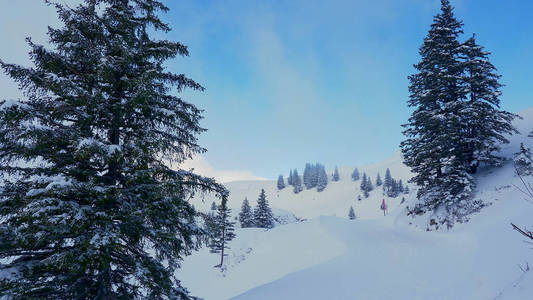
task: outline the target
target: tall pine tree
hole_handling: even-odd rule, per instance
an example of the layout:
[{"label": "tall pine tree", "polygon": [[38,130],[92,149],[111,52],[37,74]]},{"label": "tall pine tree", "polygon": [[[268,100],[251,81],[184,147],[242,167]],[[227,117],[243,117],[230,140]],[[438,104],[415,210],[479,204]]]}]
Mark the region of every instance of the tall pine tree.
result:
[{"label": "tall pine tree", "polygon": [[367,173],[363,173],[363,175],[360,186],[360,190],[362,191],[365,198],[367,198],[369,197],[368,180],[369,179],[366,174]]},{"label": "tall pine tree", "polygon": [[383,185],[383,189],[386,194],[392,186],[392,183],[393,179],[389,168],[387,168],[386,171]]},{"label": "tall pine tree", "polygon": [[356,219],[355,211],[354,210],[352,206],[350,206],[349,212],[348,216],[350,220],[352,220]]},{"label": "tall pine tree", "polygon": [[51,49],[28,40],[33,68],[0,62],[2,69],[18,83],[26,98],[20,102],[0,102],[0,172],[13,175],[10,180],[4,178],[0,198],[0,274],[10,274],[0,279],[1,294],[14,299],[125,299],[140,298],[163,299],[189,299],[188,293],[175,276],[180,260],[198,246],[194,239],[202,232],[195,222],[196,210],[187,200],[197,191],[214,192],[224,199],[228,192],[212,180],[182,170],[176,171],[169,168],[165,161],[171,161],[178,165],[195,154],[206,151],[197,144],[197,135],[205,130],[200,127],[201,111],[170,92],[174,89],[177,93],[185,89],[204,90],[199,84],[181,74],[165,71],[166,60],[188,55],[187,47],[179,42],[151,38],[153,31],[168,32],[171,28],[160,20],[157,14],[168,9],[158,0],[87,0],[73,8],[59,3],[54,5],[64,26],[48,30]]},{"label": "tall pine tree", "polygon": [[328,177],[324,166],[322,165],[317,165],[318,173],[317,187],[317,191],[320,192],[324,190],[327,186],[328,182]]},{"label": "tall pine tree", "polygon": [[332,177],[335,182],[340,180],[340,177],[339,172],[337,167],[336,166]]},{"label": "tall pine tree", "polygon": [[253,227],[254,225],[254,219],[253,212],[249,204],[249,202],[247,198],[245,198],[242,204],[240,213],[239,214],[239,221],[241,225],[241,228],[246,228]]},{"label": "tall pine tree", "polygon": [[303,190],[301,177],[299,175],[297,171],[297,169],[295,169],[293,175],[293,191],[296,195],[297,194]]},{"label": "tall pine tree", "polygon": [[461,142],[462,146],[455,149],[456,155],[460,157],[470,174],[475,174],[480,164],[498,165],[502,159],[494,154],[500,149],[499,145],[509,143],[509,140],[504,136],[519,132],[510,124],[516,115],[500,109],[501,84],[497,81],[502,77],[496,73],[496,69],[489,60],[490,53],[477,43],[474,35],[460,47],[460,54],[463,61],[463,80],[467,95],[467,99],[463,102],[459,113],[462,119],[462,138]]},{"label": "tall pine tree", "polygon": [[370,177],[369,176],[367,177],[366,190],[369,192],[373,190],[374,188],[373,184]]},{"label": "tall pine tree", "polygon": [[288,185],[292,185],[294,184],[293,181],[293,172],[291,168],[287,182]]},{"label": "tall pine tree", "polygon": [[303,183],[306,188],[306,189],[310,189],[313,187],[311,181],[312,173],[312,169],[313,169],[310,163],[307,163],[305,166],[303,174]]},{"label": "tall pine tree", "polygon": [[376,186],[380,186],[384,183],[383,182],[379,173],[379,171],[376,178]]},{"label": "tall pine tree", "polygon": [[234,227],[235,223],[231,221],[231,210],[227,206],[227,201],[225,198],[218,207],[217,213],[214,217],[214,225],[211,239],[209,247],[210,247],[212,253],[221,253],[220,264],[216,266],[222,268],[224,262],[225,252],[226,249],[229,249],[228,243],[235,238]]},{"label": "tall pine tree", "polygon": [[260,193],[254,213],[254,223],[256,227],[263,228],[270,228],[274,227],[274,221],[272,212],[267,199],[266,194],[263,188]]},{"label": "tall pine tree", "polygon": [[415,67],[418,72],[410,77],[410,99],[407,104],[415,109],[405,127],[406,140],[401,143],[405,164],[410,167],[415,174],[411,181],[419,185],[418,198],[422,200],[417,207],[418,211],[435,210],[441,207],[445,211],[437,222],[451,226],[457,221],[461,222],[466,220],[468,215],[482,207],[482,202],[471,200],[474,183],[471,173],[475,172],[480,162],[495,162],[491,153],[499,142],[506,142],[502,134],[515,132],[510,122],[515,116],[497,109],[500,84],[496,81],[499,77],[487,59],[487,54],[471,39],[465,43],[459,43],[458,38],[462,31],[462,23],[455,18],[449,0],[441,0],[441,11],[435,18],[419,52],[422,59]]},{"label": "tall pine tree", "polygon": [[285,188],[285,184],[284,180],[283,175],[279,175],[277,183],[277,186],[278,190],[281,190]]},{"label": "tall pine tree", "polygon": [[355,168],[354,171],[353,171],[351,176],[353,181],[356,181],[360,179],[360,177],[359,172],[357,168]]}]

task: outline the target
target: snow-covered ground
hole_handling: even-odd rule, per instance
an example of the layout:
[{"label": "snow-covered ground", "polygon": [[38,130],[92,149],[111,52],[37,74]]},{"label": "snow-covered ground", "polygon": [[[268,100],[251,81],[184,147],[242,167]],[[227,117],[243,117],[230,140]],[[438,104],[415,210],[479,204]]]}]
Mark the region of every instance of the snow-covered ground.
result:
[{"label": "snow-covered ground", "polygon": [[[484,299],[533,299],[533,271],[523,272],[528,263],[533,267],[533,250],[530,244],[524,243],[524,238],[511,228],[511,222],[521,226],[533,226],[533,204],[526,201],[515,186],[520,186],[520,180],[515,176],[512,162],[500,168],[484,169],[477,176],[478,184],[477,197],[490,204],[479,213],[472,216],[470,222],[455,226],[452,230],[425,231],[425,218],[415,220],[406,215],[405,207],[414,203],[416,191],[413,186],[404,204],[400,204],[401,197],[387,200],[391,211],[385,218],[379,207],[383,198],[380,187],[372,192],[370,198],[357,201],[360,181],[351,182],[352,167],[340,169],[341,181],[329,183],[325,191],[306,190],[296,195],[288,188],[278,192],[274,181],[258,181],[234,182],[227,185],[231,193],[230,206],[237,213],[245,196],[254,205],[260,190],[264,188],[275,213],[284,215],[290,224],[278,226],[270,230],[254,229],[236,229],[237,238],[232,242],[224,271],[213,267],[220,258],[204,249],[186,258],[178,275],[184,285],[194,294],[207,300],[228,299]],[[400,162],[402,158],[398,155],[382,163],[358,168],[361,173],[365,172],[374,180],[378,171],[383,178],[386,168],[390,168],[394,178],[406,181],[410,176],[409,170]],[[533,148],[533,139],[525,137],[533,128],[533,108],[521,113],[524,118],[515,123],[523,135],[513,137],[510,145],[504,146],[501,153],[510,158],[522,141]],[[212,200],[207,195],[203,201],[195,200],[197,208],[208,210]],[[350,204],[354,207],[358,218],[354,221],[346,219]],[[524,178],[533,184],[533,176]],[[291,213],[303,221],[291,217]]]},{"label": "snow-covered ground", "polygon": [[[383,212],[379,209],[384,198],[385,198],[391,210],[397,207],[404,195],[395,198],[383,197],[382,187],[375,187],[375,181],[378,171],[382,179],[384,179],[386,169],[390,168],[393,178],[398,180],[402,179],[404,185],[411,176],[409,169],[402,162],[400,153],[381,163],[358,167],[361,178],[365,172],[372,180],[375,190],[370,193],[370,197],[365,199],[360,189],[361,180],[352,181],[351,175],[355,167],[339,167],[340,181],[334,183],[331,179],[332,170],[327,172],[330,176],[327,188],[321,192],[317,192],[316,188],[308,190],[304,188],[302,192],[294,194],[292,186],[288,186],[281,191],[277,189],[277,181],[267,180],[230,182],[225,185],[230,192],[229,206],[235,212],[240,211],[243,199],[248,198],[250,205],[255,205],[261,189],[265,189],[268,200],[272,208],[290,212],[303,219],[309,219],[321,216],[328,216],[347,217],[350,205],[354,207],[357,217],[364,219],[375,219],[383,216]],[[203,198],[196,199],[195,206],[201,210],[208,210],[214,198],[207,195]],[[415,195],[414,185],[410,184],[411,195]],[[363,200],[358,201],[359,194]]]}]

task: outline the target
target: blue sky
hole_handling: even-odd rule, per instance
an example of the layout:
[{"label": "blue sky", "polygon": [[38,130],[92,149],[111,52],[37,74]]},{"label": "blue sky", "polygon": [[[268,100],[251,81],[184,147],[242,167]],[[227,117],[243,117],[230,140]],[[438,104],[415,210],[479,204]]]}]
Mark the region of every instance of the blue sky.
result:
[{"label": "blue sky", "polygon": [[[277,1],[231,0],[219,1],[192,0],[188,1],[167,1],[171,11],[163,17],[174,29],[166,38],[182,41],[189,46],[191,57],[168,62],[171,70],[188,75],[208,88],[204,93],[184,93],[183,98],[206,110],[202,125],[209,130],[200,137],[200,143],[209,150],[204,156],[212,168],[224,170],[245,170],[262,177],[272,178],[293,168],[302,169],[306,162],[322,162],[328,167],[364,164],[382,160],[396,153],[402,137],[400,124],[407,122],[410,110],[406,107],[408,82],[406,77],[414,72],[412,65],[418,61],[418,49],[439,7],[440,0],[391,0]],[[532,87],[533,53],[533,0],[454,0],[456,16],[465,22],[465,38],[476,32],[480,44],[493,53],[491,59],[503,76],[502,81],[506,85],[502,99],[503,108],[515,112],[533,105]],[[2,6],[10,5],[11,11],[0,9],[0,39],[10,42],[0,47],[0,58],[24,64],[27,50],[23,36],[30,35],[44,42],[45,25],[56,23],[54,12],[33,0],[0,0]],[[5,76],[1,75],[0,86],[5,96],[14,97],[17,92]]]}]

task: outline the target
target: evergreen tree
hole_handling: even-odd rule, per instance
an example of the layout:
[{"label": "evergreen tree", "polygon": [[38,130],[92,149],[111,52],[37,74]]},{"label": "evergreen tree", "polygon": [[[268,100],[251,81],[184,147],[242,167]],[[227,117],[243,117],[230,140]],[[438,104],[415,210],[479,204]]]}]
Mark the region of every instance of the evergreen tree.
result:
[{"label": "evergreen tree", "polygon": [[241,207],[241,211],[239,214],[239,221],[241,225],[241,228],[245,228],[254,227],[254,219],[253,212],[249,204],[249,202],[246,197],[243,202]]},{"label": "evergreen tree", "polygon": [[383,183],[382,179],[381,178],[379,172],[377,175],[376,181],[376,185],[377,187],[382,185]]},{"label": "evergreen tree", "polygon": [[312,188],[317,187],[319,181],[319,177],[320,169],[321,167],[319,163],[315,163],[317,164],[311,165],[310,180],[310,187]]},{"label": "evergreen tree", "polygon": [[366,174],[367,173],[363,173],[362,182],[361,180],[360,188],[363,193],[364,197],[367,198],[369,197],[369,190],[368,183],[369,179]]},{"label": "evergreen tree", "polygon": [[360,179],[360,177],[359,172],[357,168],[355,168],[351,176],[353,181],[356,181]]},{"label": "evergreen tree", "polygon": [[306,188],[306,189],[310,189],[313,187],[311,181],[312,181],[311,176],[312,178],[312,167],[310,163],[307,163],[305,166],[303,176],[303,183]]},{"label": "evergreen tree", "polygon": [[293,191],[296,195],[297,194],[303,190],[301,177],[299,175],[296,169],[295,168],[293,175],[293,187],[294,187]]},{"label": "evergreen tree", "polygon": [[409,191],[409,186],[407,185],[405,185],[404,192],[404,194],[409,194],[410,190]]},{"label": "evergreen tree", "polygon": [[352,206],[350,206],[349,212],[348,216],[350,220],[352,220],[356,219],[355,211],[354,210]]},{"label": "evergreen tree", "polygon": [[211,209],[212,211],[216,211],[217,210],[217,206],[215,202],[213,201],[211,205]]},{"label": "evergreen tree", "polygon": [[374,188],[373,184],[370,177],[367,177],[366,190],[369,192],[373,190]]},{"label": "evergreen tree", "polygon": [[285,188],[285,184],[284,180],[283,175],[279,175],[277,183],[277,186],[278,190],[281,190]]},{"label": "evergreen tree", "polygon": [[180,260],[198,245],[195,241],[203,233],[195,221],[197,213],[188,200],[196,192],[213,192],[224,200],[228,193],[225,188],[211,180],[183,170],[171,170],[165,161],[172,161],[177,165],[196,154],[206,151],[197,144],[197,135],[205,130],[199,126],[202,111],[173,94],[185,89],[204,90],[201,86],[189,78],[164,70],[168,59],[188,55],[187,47],[181,43],[153,38],[152,33],[158,31],[168,32],[170,28],[158,18],[158,12],[168,10],[159,0],[87,0],[76,7],[68,7],[59,1],[54,5],[64,26],[48,30],[50,48],[28,41],[34,66],[29,68],[0,61],[0,67],[18,83],[26,98],[19,102],[0,101],[0,173],[16,175],[9,181],[3,179],[0,195],[0,274],[10,274],[0,279],[0,292],[9,299],[189,299],[188,293],[175,276]]},{"label": "evergreen tree", "polygon": [[388,168],[387,167],[386,172],[383,186],[383,190],[384,190],[386,194],[392,186],[392,183],[393,179],[391,175],[390,169]]},{"label": "evergreen tree", "polygon": [[227,200],[224,199],[219,207],[216,215],[214,219],[215,226],[210,245],[209,246],[212,253],[221,253],[220,265],[215,266],[222,268],[223,264],[223,260],[225,255],[225,250],[230,248],[226,244],[234,238],[235,238],[234,229],[234,225],[235,223],[231,221],[231,210],[227,206]]},{"label": "evergreen tree", "polygon": [[515,157],[514,159],[516,171],[520,176],[528,175],[532,175],[533,173],[533,161],[531,152],[530,148],[526,147],[522,142],[520,145],[520,151],[517,153],[515,153]]},{"label": "evergreen tree", "polygon": [[461,55],[463,59],[463,80],[467,94],[467,100],[463,102],[459,113],[462,118],[461,139],[462,147],[456,147],[456,155],[459,155],[465,167],[471,175],[476,172],[480,163],[498,166],[502,158],[495,155],[500,149],[499,145],[510,143],[505,136],[518,132],[511,123],[517,115],[499,109],[502,84],[497,81],[502,77],[496,73],[496,69],[489,60],[490,53],[484,50],[484,48],[476,43],[475,34],[461,45]]},{"label": "evergreen tree", "polygon": [[340,180],[339,172],[337,167],[336,166],[334,172],[333,177],[333,181],[335,181],[335,182]]},{"label": "evergreen tree", "polygon": [[274,220],[272,212],[268,202],[266,196],[264,189],[262,189],[254,212],[254,223],[256,227],[263,228],[274,228]]},{"label": "evergreen tree", "polygon": [[328,177],[324,166],[320,165],[317,166],[319,170],[318,172],[318,176],[317,191],[320,192],[324,190],[327,186],[328,182]]},{"label": "evergreen tree", "polygon": [[367,187],[367,177],[366,173],[363,173],[362,179],[360,185],[360,189],[361,191],[365,191],[367,189],[366,185]]},{"label": "evergreen tree", "polygon": [[291,168],[290,173],[288,179],[288,185],[292,185],[294,184],[293,179],[293,172]]},{"label": "evergreen tree", "polygon": [[[471,200],[474,183],[471,173],[475,172],[480,161],[494,161],[490,153],[498,142],[506,142],[503,133],[512,133],[515,129],[509,124],[515,115],[497,110],[499,93],[498,75],[494,73],[494,69],[486,59],[486,55],[473,39],[464,44],[458,42],[458,36],[463,33],[462,23],[455,18],[449,0],[441,0],[441,11],[435,18],[419,52],[422,58],[415,66],[418,72],[410,77],[410,99],[408,104],[415,109],[405,127],[406,140],[400,143],[405,162],[415,174],[411,181],[419,185],[418,198],[423,201],[415,208],[420,212],[442,208],[446,212],[438,222],[451,227],[455,221],[461,222],[466,220],[468,214],[481,208],[483,202]],[[496,115],[488,117],[489,112]],[[487,122],[479,121],[488,118]]]}]

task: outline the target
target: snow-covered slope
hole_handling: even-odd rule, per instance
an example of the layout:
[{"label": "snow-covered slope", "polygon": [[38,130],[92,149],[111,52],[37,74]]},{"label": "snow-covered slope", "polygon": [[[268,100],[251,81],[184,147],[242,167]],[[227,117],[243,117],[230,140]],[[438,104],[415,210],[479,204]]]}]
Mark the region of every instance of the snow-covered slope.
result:
[{"label": "snow-covered slope", "polygon": [[[261,189],[265,189],[268,201],[274,210],[278,209],[291,212],[300,218],[307,219],[323,216],[347,217],[350,205],[354,207],[357,217],[363,219],[373,219],[383,216],[380,206],[384,197],[392,210],[400,203],[402,196],[395,198],[388,198],[383,196],[382,187],[376,187],[370,194],[370,198],[364,198],[360,188],[361,181],[352,181],[351,174],[355,167],[344,167],[339,169],[340,181],[334,183],[330,178],[327,188],[321,192],[317,192],[316,188],[305,190],[295,195],[291,185],[282,190],[278,190],[276,181],[269,180],[232,182],[225,184],[230,192],[229,205],[235,212],[239,211],[243,200],[247,197],[251,205],[255,205]],[[409,170],[402,162],[400,153],[381,163],[357,167],[362,177],[364,172],[371,178],[375,187],[375,181],[378,171],[383,179],[387,168],[391,170],[393,178],[405,182],[412,176]],[[202,198],[196,199],[195,206],[202,210],[207,210],[214,199],[207,194]],[[416,190],[410,185],[412,195],[416,194]],[[358,201],[359,194],[363,200]],[[331,169],[327,174],[332,174]]]},{"label": "snow-covered slope", "polygon": [[[208,300],[225,299],[478,299],[533,299],[533,271],[523,273],[527,263],[533,266],[533,251],[520,234],[511,229],[510,222],[523,226],[533,226],[533,204],[526,201],[517,188],[521,183],[515,175],[512,163],[508,163],[502,167],[482,170],[477,176],[478,184],[477,197],[491,204],[473,216],[468,223],[457,225],[450,231],[425,231],[419,220],[406,216],[405,207],[414,201],[414,189],[404,204],[399,205],[399,199],[388,199],[392,212],[384,218],[379,208],[382,195],[380,189],[374,191],[369,199],[357,200],[359,182],[355,183],[348,179],[353,168],[341,168],[341,182],[330,182],[325,192],[307,191],[295,195],[288,189],[278,193],[274,182],[236,182],[228,185],[236,212],[245,196],[254,204],[260,189],[265,188],[272,206],[308,220],[281,226],[267,231],[259,229],[237,229],[237,238],[233,242],[224,272],[212,267],[218,263],[218,257],[204,249],[185,259],[179,277],[192,293]],[[523,135],[512,137],[511,144],[504,146],[501,153],[511,158],[521,141],[533,148],[533,139],[525,137],[533,128],[533,108],[521,113],[524,118],[515,123]],[[398,156],[381,164],[358,168],[374,178],[378,171],[383,175],[387,166],[391,169],[393,177],[406,180],[410,175]],[[359,218],[352,222],[346,216],[349,205],[354,205]],[[524,179],[533,183],[533,175]]]}]

